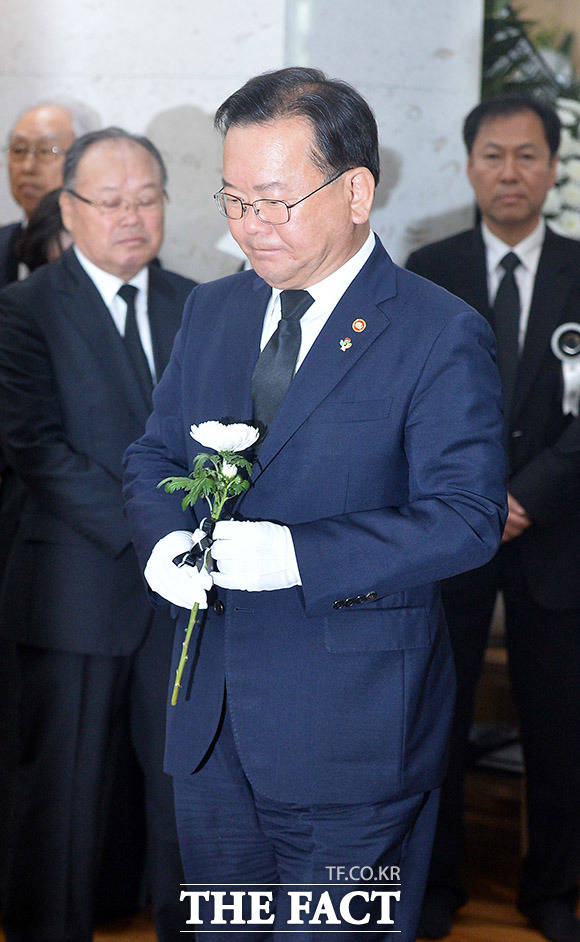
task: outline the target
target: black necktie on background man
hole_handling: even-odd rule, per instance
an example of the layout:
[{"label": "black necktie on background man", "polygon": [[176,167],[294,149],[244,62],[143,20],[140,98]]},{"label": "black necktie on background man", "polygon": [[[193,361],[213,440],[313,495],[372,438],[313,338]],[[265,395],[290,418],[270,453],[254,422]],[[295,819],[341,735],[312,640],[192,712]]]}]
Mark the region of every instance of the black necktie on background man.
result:
[{"label": "black necktie on background man", "polygon": [[151,371],[141,342],[136,319],[136,306],[135,302],[138,289],[134,286],[129,284],[122,284],[117,293],[126,303],[127,307],[124,336],[124,344],[146,402],[150,404],[153,387]]},{"label": "black necktie on background man", "polygon": [[301,344],[301,330],[300,319],[312,304],[314,299],[307,291],[291,289],[280,292],[281,317],[276,330],[259,356],[252,378],[252,394],[254,405],[254,418],[265,426],[269,426],[292,380]]},{"label": "black necktie on background man", "polygon": [[520,297],[514,274],[516,268],[521,264],[517,255],[509,251],[500,262],[505,272],[497,291],[493,306],[494,326],[498,351],[498,366],[502,384],[504,404],[504,413],[506,428],[509,427],[519,358],[519,341]]}]

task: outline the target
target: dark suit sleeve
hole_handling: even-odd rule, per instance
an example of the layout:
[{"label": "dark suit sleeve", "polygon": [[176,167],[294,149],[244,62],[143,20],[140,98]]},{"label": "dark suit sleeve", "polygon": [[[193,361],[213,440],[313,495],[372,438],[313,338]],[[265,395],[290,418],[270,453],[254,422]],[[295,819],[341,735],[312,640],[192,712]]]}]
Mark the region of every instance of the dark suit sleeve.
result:
[{"label": "dark suit sleeve", "polygon": [[434,277],[433,266],[427,263],[425,256],[425,253],[419,250],[411,253],[408,258],[404,267],[408,270],[430,280],[436,280]]},{"label": "dark suit sleeve", "polygon": [[[471,311],[455,317],[439,335],[430,352],[413,394],[406,421],[404,445],[409,467],[409,499],[406,505],[367,511],[291,526],[308,615],[327,614],[334,599],[343,599],[373,589],[381,597],[411,587],[437,581],[483,564],[492,557],[498,546],[506,516],[505,495],[506,463],[502,440],[502,422],[499,379],[495,365],[493,333],[483,319]],[[327,578],[320,580],[320,560],[324,560]]]},{"label": "dark suit sleeve", "polygon": [[[115,556],[131,541],[122,512],[120,481],[88,455],[75,451],[68,440],[48,348],[40,326],[30,311],[23,309],[3,293],[0,299],[0,432],[8,463],[28,487],[28,511],[48,527],[51,519],[93,541],[106,551]],[[37,536],[50,538],[52,533],[41,533]]]},{"label": "dark suit sleeve", "polygon": [[569,514],[571,506],[577,506],[580,483],[580,417],[576,417],[568,426],[554,446],[544,449],[511,479],[509,489],[535,523],[546,525],[557,523]]}]

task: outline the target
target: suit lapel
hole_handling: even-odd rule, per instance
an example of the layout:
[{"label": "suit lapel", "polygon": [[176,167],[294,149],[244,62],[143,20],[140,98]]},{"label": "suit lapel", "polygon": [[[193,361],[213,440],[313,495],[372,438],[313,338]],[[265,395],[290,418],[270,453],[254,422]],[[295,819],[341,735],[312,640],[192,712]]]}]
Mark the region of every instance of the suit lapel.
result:
[{"label": "suit lapel", "polygon": [[480,228],[477,227],[467,234],[464,250],[457,259],[456,282],[454,286],[456,294],[482,314],[489,322],[493,324],[493,316],[490,310],[487,277],[486,254]]},{"label": "suit lapel", "polygon": [[169,360],[174,340],[181,318],[181,313],[176,307],[176,292],[163,276],[162,271],[155,266],[149,266],[149,273],[148,314],[151,332],[156,376],[159,380]]},{"label": "suit lapel", "polygon": [[[354,366],[367,349],[388,326],[389,319],[381,304],[396,294],[396,278],[394,265],[378,240],[370,258],[346,291],[331,314],[294,378],[261,446],[252,477],[256,478],[319,404]],[[363,319],[366,325],[362,331],[353,331],[353,321]],[[350,346],[343,350],[340,341],[351,340]]]},{"label": "suit lapel", "polygon": [[544,357],[550,345],[552,333],[560,322],[574,273],[568,271],[566,262],[558,245],[558,238],[546,227],[546,233],[536,275],[524,345],[519,365],[514,401],[513,418],[518,414],[533,386]]},{"label": "suit lapel", "polygon": [[62,257],[62,271],[65,277],[57,284],[61,295],[63,312],[70,320],[75,329],[84,337],[95,360],[98,361],[99,373],[107,377],[111,387],[118,390],[129,408],[134,414],[140,425],[144,424],[150,411],[144,399],[136,377],[127,358],[122,339],[99,292],[78,261],[72,247]]},{"label": "suit lapel", "polygon": [[[272,288],[254,273],[252,273],[253,280],[250,291],[241,292],[230,313],[230,327],[227,331],[225,348],[220,353],[220,363],[211,366],[214,376],[223,376],[223,382],[217,384],[216,391],[219,395],[220,406],[217,414],[211,415],[210,418],[232,418],[239,421],[252,423],[253,403],[251,392],[251,379],[260,351],[260,344],[266,310],[271,297]],[[210,385],[216,385],[214,377]]]}]

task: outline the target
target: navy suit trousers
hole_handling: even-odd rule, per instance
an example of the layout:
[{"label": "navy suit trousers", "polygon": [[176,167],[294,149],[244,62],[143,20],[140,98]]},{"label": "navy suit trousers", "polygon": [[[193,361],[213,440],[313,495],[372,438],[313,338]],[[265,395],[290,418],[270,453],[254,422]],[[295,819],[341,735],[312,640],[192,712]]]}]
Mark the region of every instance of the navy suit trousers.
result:
[{"label": "navy suit trousers", "polygon": [[[225,918],[232,931],[216,932],[214,897],[200,903],[200,929],[212,928],[214,939],[264,942],[275,932],[284,931],[287,939],[307,942],[324,929],[325,940],[341,940],[346,930],[369,939],[389,938],[396,928],[398,939],[410,942],[416,938],[416,927],[424,889],[439,800],[439,789],[391,802],[364,804],[302,806],[274,801],[255,793],[242,768],[227,711],[221,730],[207,761],[194,775],[174,778],[177,823],[186,880],[192,885],[187,890],[225,892],[224,901],[232,903],[231,891],[272,891],[275,919],[269,931],[250,919],[250,897],[240,898],[246,931],[233,922],[233,910],[226,911]],[[328,925],[323,914],[318,924],[309,925],[322,894],[328,891],[333,910],[340,920],[340,904],[345,895],[357,891],[400,892],[400,902],[394,897],[384,903],[394,924],[379,922],[381,897],[373,902],[364,897],[353,898],[348,908],[353,919],[363,920],[369,912],[369,920],[356,925],[347,921]],[[302,917],[305,923],[292,932],[289,891],[313,894]]]}]

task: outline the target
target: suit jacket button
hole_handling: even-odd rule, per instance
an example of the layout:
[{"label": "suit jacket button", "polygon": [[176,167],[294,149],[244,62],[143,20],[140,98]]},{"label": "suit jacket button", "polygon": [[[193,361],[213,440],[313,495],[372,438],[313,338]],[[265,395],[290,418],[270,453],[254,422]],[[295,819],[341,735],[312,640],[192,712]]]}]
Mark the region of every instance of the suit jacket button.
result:
[{"label": "suit jacket button", "polygon": [[373,590],[373,591],[368,592],[365,597],[366,601],[373,601],[377,599],[377,592]]},{"label": "suit jacket button", "polygon": [[213,607],[215,614],[220,615],[220,616],[224,614],[225,608],[224,603],[219,599],[213,603]]},{"label": "suit jacket button", "polygon": [[357,604],[361,604],[366,601],[366,596],[364,595],[360,595],[355,598],[356,605]]},{"label": "suit jacket button", "polygon": [[338,610],[342,608],[345,604],[343,600],[337,600],[333,602],[332,606],[334,610]]},{"label": "suit jacket button", "polygon": [[345,603],[344,604],[348,607],[350,607],[355,604],[355,598],[351,597],[349,597],[345,599]]}]

